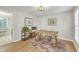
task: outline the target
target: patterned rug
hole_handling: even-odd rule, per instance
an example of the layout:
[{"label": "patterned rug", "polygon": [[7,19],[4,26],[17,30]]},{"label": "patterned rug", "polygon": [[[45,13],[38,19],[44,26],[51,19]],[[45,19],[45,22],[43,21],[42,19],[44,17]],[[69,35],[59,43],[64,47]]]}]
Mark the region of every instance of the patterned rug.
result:
[{"label": "patterned rug", "polygon": [[63,40],[59,39],[57,41],[57,46],[56,47],[52,47],[51,42],[46,40],[41,40],[33,39],[35,40],[31,40],[32,46],[40,49],[41,52],[66,52],[65,46],[65,42]]}]

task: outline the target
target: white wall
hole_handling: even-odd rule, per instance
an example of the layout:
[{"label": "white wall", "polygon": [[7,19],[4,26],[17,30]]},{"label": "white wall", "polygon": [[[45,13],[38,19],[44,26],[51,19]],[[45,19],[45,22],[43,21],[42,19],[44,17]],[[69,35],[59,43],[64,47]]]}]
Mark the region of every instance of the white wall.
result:
[{"label": "white wall", "polygon": [[[61,37],[69,39],[74,39],[74,34],[73,36],[74,32],[73,34],[74,29],[74,25],[73,27],[74,23],[73,15],[72,11],[68,11],[70,12],[64,12],[52,15],[45,16],[41,16],[38,21],[39,23],[39,28],[37,29],[42,29],[47,30],[45,29],[53,31],[58,31],[59,32],[58,36]],[[52,18],[56,17],[57,19],[57,26],[48,26],[48,18],[50,17],[54,17]],[[40,21],[39,22],[39,20],[40,20]]]}]

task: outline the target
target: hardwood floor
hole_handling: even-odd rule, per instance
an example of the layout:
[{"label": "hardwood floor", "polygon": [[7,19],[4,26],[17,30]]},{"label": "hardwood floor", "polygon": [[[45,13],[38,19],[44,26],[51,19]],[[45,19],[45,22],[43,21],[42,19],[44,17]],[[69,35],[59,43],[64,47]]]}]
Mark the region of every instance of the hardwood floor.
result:
[{"label": "hardwood floor", "polygon": [[[66,41],[67,43],[65,48],[66,48],[68,52],[77,52],[76,48],[73,43],[72,41]],[[64,41],[65,41],[65,40],[64,39]]]},{"label": "hardwood floor", "polygon": [[[3,52],[26,52],[24,51],[29,52],[34,52],[38,51],[39,52],[41,50],[35,47],[32,47],[30,41],[31,40],[26,40],[28,41],[19,41],[11,43],[1,46],[0,47],[0,51]],[[72,41],[69,41],[63,40],[68,43],[66,45],[65,47],[68,52],[76,52],[77,51]]]}]

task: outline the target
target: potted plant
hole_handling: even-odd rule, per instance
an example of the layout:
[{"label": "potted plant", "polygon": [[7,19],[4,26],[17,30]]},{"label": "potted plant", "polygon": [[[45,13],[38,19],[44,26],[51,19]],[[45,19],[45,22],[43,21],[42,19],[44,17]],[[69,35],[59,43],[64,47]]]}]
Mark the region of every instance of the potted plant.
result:
[{"label": "potted plant", "polygon": [[26,32],[30,32],[32,30],[28,29],[30,28],[26,26],[22,28],[22,33]]},{"label": "potted plant", "polygon": [[21,34],[23,42],[24,41],[28,39],[28,32],[32,31],[28,28],[30,27],[24,26],[22,29]]}]

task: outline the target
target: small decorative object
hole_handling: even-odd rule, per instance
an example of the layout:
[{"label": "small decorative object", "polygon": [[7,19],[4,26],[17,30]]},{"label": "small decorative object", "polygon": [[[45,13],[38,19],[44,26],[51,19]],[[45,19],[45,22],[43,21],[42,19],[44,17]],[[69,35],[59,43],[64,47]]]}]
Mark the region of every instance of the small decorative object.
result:
[{"label": "small decorative object", "polygon": [[57,24],[57,18],[48,18],[48,25],[51,26],[56,26]]},{"label": "small decorative object", "polygon": [[29,17],[25,17],[24,22],[25,26],[32,26],[32,18]]}]

